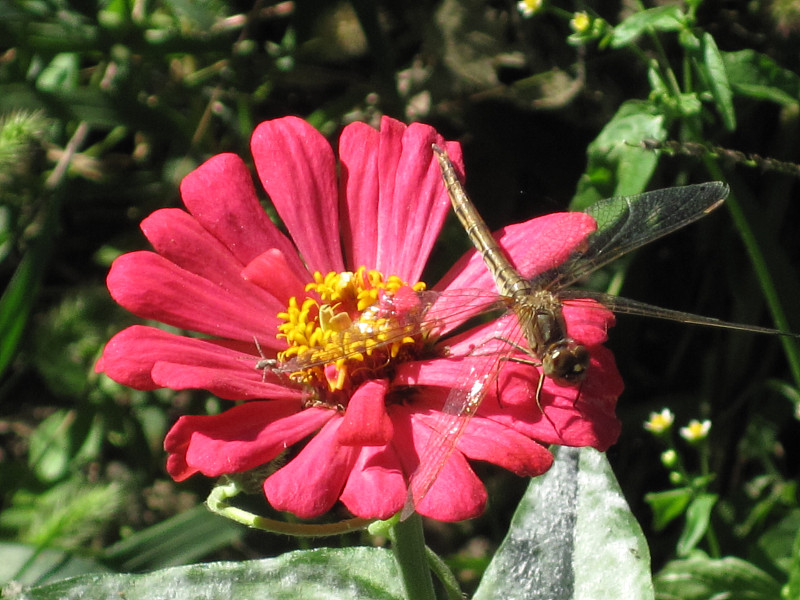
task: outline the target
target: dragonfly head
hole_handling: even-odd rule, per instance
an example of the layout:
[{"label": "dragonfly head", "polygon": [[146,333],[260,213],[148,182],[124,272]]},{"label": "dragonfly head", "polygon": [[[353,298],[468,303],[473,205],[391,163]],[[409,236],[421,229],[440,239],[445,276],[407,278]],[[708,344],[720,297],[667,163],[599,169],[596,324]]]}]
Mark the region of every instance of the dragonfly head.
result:
[{"label": "dragonfly head", "polygon": [[586,347],[569,338],[566,338],[550,345],[542,355],[542,366],[544,374],[549,377],[556,383],[563,386],[572,386],[581,382],[585,377],[589,365],[590,355]]}]

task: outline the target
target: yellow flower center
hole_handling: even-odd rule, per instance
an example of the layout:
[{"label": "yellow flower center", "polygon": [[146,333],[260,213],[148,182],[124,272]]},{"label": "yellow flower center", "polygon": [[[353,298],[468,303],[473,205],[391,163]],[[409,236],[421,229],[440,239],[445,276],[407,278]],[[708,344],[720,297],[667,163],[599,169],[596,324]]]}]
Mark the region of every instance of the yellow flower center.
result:
[{"label": "yellow flower center", "polygon": [[688,426],[680,428],[680,435],[686,440],[691,443],[696,443],[702,441],[707,437],[711,427],[711,423],[709,420],[699,421],[694,419],[689,422]]},{"label": "yellow flower center", "polygon": [[669,409],[665,408],[659,413],[654,412],[650,414],[650,417],[644,425],[645,429],[657,435],[667,432],[671,427],[674,421],[674,414]]},{"label": "yellow flower center", "polygon": [[586,12],[581,11],[574,13],[573,17],[570,22],[572,29],[578,33],[585,33],[589,28],[591,24],[591,19]]},{"label": "yellow flower center", "polygon": [[325,398],[337,397],[340,392],[349,392],[366,379],[386,376],[394,363],[419,355],[426,348],[428,334],[419,324],[425,308],[415,293],[425,289],[425,283],[408,284],[395,275],[385,277],[379,272],[361,267],[354,272],[314,274],[314,281],[306,285],[307,297],[301,301],[292,296],[286,311],[277,315],[285,322],[280,324],[278,337],[286,340],[288,348],[278,354],[277,371],[285,373],[295,382],[325,391]]}]

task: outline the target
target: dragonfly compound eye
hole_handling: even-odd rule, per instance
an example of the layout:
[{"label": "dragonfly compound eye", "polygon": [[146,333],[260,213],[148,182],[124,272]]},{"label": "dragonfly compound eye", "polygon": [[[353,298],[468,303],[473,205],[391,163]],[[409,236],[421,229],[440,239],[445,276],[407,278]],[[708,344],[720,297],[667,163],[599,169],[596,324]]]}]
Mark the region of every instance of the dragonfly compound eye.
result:
[{"label": "dragonfly compound eye", "polygon": [[590,357],[588,350],[583,346],[570,339],[565,339],[551,345],[543,354],[542,363],[544,374],[554,380],[557,384],[566,386],[578,384],[584,379],[588,368]]}]

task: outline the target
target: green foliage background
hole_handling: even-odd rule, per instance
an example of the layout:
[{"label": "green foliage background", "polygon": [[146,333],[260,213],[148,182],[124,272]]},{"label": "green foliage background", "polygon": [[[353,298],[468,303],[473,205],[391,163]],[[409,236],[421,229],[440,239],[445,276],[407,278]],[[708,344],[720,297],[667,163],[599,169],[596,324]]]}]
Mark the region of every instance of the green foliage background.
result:
[{"label": "green foliage background", "polygon": [[[85,572],[143,571],[205,560],[256,558],[319,545],[250,531],[209,514],[201,504],[212,482],[173,483],[164,472],[163,435],[178,415],[221,410],[218,400],[201,392],[136,392],[93,373],[105,340],[134,320],[109,299],[103,279],[113,257],[147,246],[136,225],[155,208],[180,205],[177,187],[181,177],[215,153],[234,152],[249,160],[249,134],[259,121],[294,113],[307,119],[333,140],[344,125],[357,119],[377,124],[381,114],[429,123],[464,146],[469,192],[492,228],[568,207],[582,208],[598,198],[699,181],[726,180],[733,190],[724,210],[602,273],[588,285],[659,305],[737,321],[800,331],[798,161],[800,10],[790,1],[645,5],[618,2],[558,3],[525,18],[511,0],[295,2],[0,0],[0,273],[5,287],[0,302],[0,536],[0,580],[42,583]],[[627,385],[619,405],[624,437],[608,454],[627,500],[646,532],[662,597],[696,597],[676,583],[685,572],[716,581],[752,581],[766,599],[781,585],[800,596],[800,561],[797,557],[800,359],[791,339],[737,334],[621,316],[610,340]],[[481,519],[455,525],[428,524],[428,543],[446,557],[468,590],[476,583],[502,539],[526,483],[478,465],[491,493],[491,507]],[[650,413],[668,405],[682,425],[692,418],[712,420],[710,441],[699,449],[677,442],[686,476],[678,480],[658,461],[663,445],[640,427]],[[469,244],[453,220],[443,235],[426,279],[433,282]],[[351,534],[323,546],[379,543],[365,534]],[[587,10],[591,26],[578,31],[568,22],[577,10]],[[263,498],[252,499],[252,510],[268,514]]]}]

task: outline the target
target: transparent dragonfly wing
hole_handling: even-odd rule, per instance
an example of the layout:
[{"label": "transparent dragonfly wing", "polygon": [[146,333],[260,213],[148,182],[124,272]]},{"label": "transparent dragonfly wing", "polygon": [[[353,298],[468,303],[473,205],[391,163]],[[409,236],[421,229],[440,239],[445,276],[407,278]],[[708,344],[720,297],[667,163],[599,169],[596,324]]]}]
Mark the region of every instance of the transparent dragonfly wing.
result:
[{"label": "transparent dragonfly wing", "polygon": [[[500,364],[514,353],[515,347],[503,341],[501,348],[474,360],[470,357],[462,357],[463,366],[456,378],[457,385],[450,390],[439,415],[430,429],[430,435],[420,456],[420,464],[411,476],[409,483],[408,498],[399,518],[404,519],[411,515],[423,500],[445,466],[471,419],[475,414],[486,395],[495,383],[500,370]],[[516,317],[511,317],[488,339],[500,340],[517,340],[520,325]]]},{"label": "transparent dragonfly wing", "polygon": [[[373,348],[389,345],[409,336],[424,335],[436,338],[475,317],[495,311],[506,311],[510,305],[509,299],[492,292],[476,289],[462,289],[449,291],[436,291],[430,290],[394,296],[387,294],[375,305],[367,309],[359,320],[355,322],[339,336],[339,345],[321,350],[315,349],[298,355],[283,363],[268,367],[276,372],[288,373],[324,365],[359,354],[363,354]],[[377,328],[374,324],[380,318],[391,324]]]},{"label": "transparent dragonfly wing", "polygon": [[[778,330],[778,329],[738,323],[676,310],[668,309],[631,299],[595,291],[576,289],[566,289],[558,292],[556,296],[566,304],[572,301],[585,300],[589,299],[597,302],[602,306],[617,314],[624,314],[654,318],[689,324],[728,329],[746,332],[786,336],[800,339],[800,334]],[[591,305],[583,308],[592,309]]]},{"label": "transparent dragonfly wing", "polygon": [[598,229],[587,238],[585,249],[574,253],[562,264],[533,278],[532,282],[535,287],[557,290],[568,286],[627,253],[681,228],[703,217],[721,205],[729,192],[728,186],[720,181],[701,184],[663,189],[632,196],[615,197],[596,202],[585,211],[597,221]]},{"label": "transparent dragonfly wing", "polygon": [[[556,290],[565,287],[627,253],[700,218],[721,204],[728,192],[726,184],[715,182],[704,184],[659,190],[629,197],[620,197],[599,201],[586,211],[598,221],[598,230],[587,239],[586,249],[571,255],[564,263],[539,275],[532,280],[534,287]],[[389,344],[408,335],[416,335],[422,332],[434,333],[451,330],[475,316],[492,311],[508,309],[512,301],[508,298],[486,290],[466,289],[440,292],[430,290],[415,293],[418,306],[409,308],[407,298],[399,300],[387,295],[368,317],[383,316],[395,319],[395,330],[384,330],[379,333],[369,325],[370,318],[356,322],[343,338],[342,344],[323,353],[315,352],[297,356],[283,364],[271,368],[278,372],[291,372],[327,363],[363,352],[370,347]]]}]

